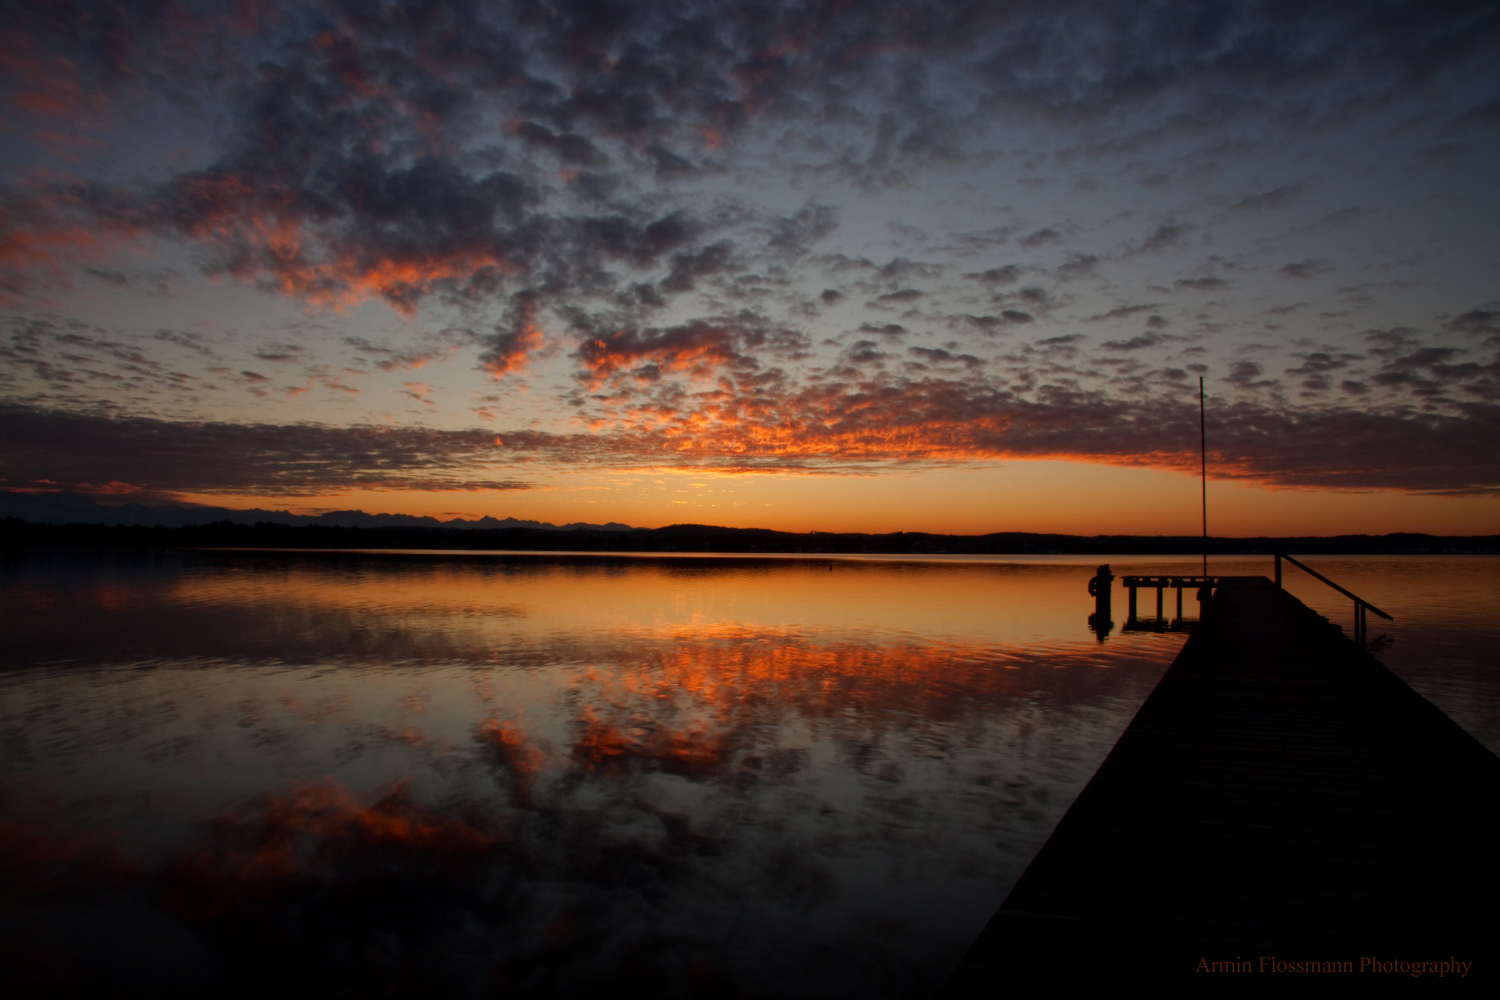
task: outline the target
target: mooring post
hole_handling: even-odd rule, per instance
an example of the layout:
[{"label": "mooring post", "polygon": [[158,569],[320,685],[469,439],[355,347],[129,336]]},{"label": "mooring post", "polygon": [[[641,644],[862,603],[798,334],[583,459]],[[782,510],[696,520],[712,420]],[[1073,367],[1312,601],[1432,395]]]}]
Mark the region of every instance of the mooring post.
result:
[{"label": "mooring post", "polygon": [[1179,579],[1176,589],[1176,620],[1180,623],[1183,618],[1183,598],[1182,596],[1183,588]]},{"label": "mooring post", "polygon": [[1282,590],[1282,557],[1279,552],[1275,554],[1274,581],[1277,588]]},{"label": "mooring post", "polygon": [[1163,607],[1164,587],[1159,579],[1156,589],[1156,617],[1159,622],[1163,617]]},{"label": "mooring post", "polygon": [[1132,584],[1129,588],[1129,596],[1128,619],[1132,623],[1136,621],[1137,617],[1137,587]]},{"label": "mooring post", "polygon": [[1108,564],[1098,566],[1095,576],[1089,580],[1088,591],[1095,599],[1095,611],[1090,620],[1090,626],[1101,643],[1112,629],[1112,582],[1114,577]]}]

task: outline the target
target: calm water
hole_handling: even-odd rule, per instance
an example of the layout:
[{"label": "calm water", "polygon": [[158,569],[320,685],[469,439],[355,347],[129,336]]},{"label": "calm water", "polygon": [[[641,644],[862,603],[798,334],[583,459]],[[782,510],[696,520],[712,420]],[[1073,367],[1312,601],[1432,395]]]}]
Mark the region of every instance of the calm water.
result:
[{"label": "calm water", "polygon": [[[180,553],[149,555],[10,555],[0,578],[0,943],[13,978],[38,990],[166,995],[231,987],[246,996],[379,995],[924,997],[941,982],[1085,783],[1180,647],[1182,634],[1119,633],[1100,643],[1086,628],[1093,558],[920,561],[380,554]],[[1492,654],[1500,637],[1500,557],[1310,559],[1311,564],[1398,617],[1371,629],[1379,657],[1493,748],[1500,748],[1500,690]],[[1289,567],[1288,586],[1336,622],[1349,619],[1346,600]],[[1114,572],[1193,572],[1192,560],[1114,559]],[[1215,561],[1214,572],[1270,574],[1269,559]]]}]

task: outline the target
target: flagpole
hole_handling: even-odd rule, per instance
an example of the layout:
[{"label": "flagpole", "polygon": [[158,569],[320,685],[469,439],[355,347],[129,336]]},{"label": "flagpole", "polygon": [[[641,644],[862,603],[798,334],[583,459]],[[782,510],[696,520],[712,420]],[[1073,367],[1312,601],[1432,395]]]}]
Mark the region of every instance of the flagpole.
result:
[{"label": "flagpole", "polygon": [[1203,546],[1202,553],[1203,577],[1207,577],[1208,540],[1206,506],[1206,435],[1205,420],[1204,379],[1200,376],[1200,449],[1201,473],[1202,529]]}]

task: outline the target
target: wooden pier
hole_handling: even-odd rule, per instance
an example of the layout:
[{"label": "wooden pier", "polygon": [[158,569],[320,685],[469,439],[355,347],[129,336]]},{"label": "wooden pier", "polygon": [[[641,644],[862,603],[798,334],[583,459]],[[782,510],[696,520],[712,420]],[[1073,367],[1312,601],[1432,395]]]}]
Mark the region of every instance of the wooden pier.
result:
[{"label": "wooden pier", "polygon": [[1183,650],[938,996],[950,998],[1052,995],[1066,983],[1145,987],[1149,995],[1216,995],[1242,988],[1260,993],[1311,974],[1322,987],[1409,985],[1411,972],[1381,972],[1374,962],[1470,962],[1465,986],[1496,978],[1500,780],[1500,760],[1330,623],[1265,578],[1222,578]]}]

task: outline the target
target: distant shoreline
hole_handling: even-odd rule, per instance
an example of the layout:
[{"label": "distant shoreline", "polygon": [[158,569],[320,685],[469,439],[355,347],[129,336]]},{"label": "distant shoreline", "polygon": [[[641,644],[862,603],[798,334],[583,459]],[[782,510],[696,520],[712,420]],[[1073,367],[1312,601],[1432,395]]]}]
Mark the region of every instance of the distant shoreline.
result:
[{"label": "distant shoreline", "polygon": [[[192,548],[298,549],[403,549],[542,552],[699,553],[806,555],[1202,555],[1204,541],[1198,536],[1080,535],[1004,532],[981,535],[950,535],[919,532],[871,533],[792,532],[685,524],[653,529],[616,530],[581,528],[569,530],[520,528],[345,527],[321,525],[237,524],[226,521],[182,527],[36,523],[9,516],[0,521],[0,549],[169,549]],[[1300,536],[1208,539],[1209,556],[1268,555],[1279,551],[1297,554],[1500,554],[1500,535],[1458,536],[1400,533],[1383,535]]]}]

